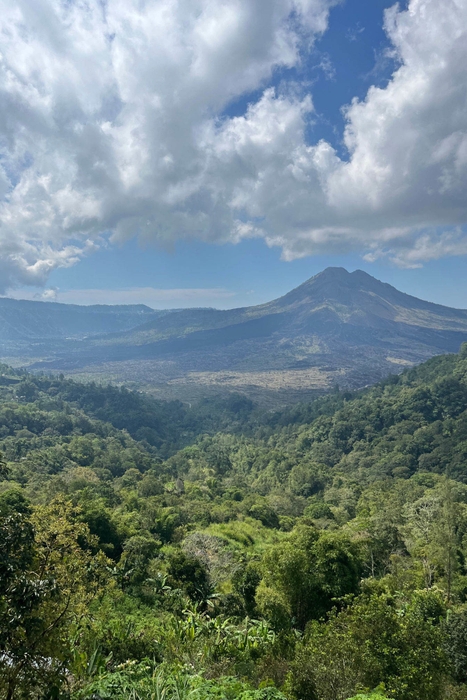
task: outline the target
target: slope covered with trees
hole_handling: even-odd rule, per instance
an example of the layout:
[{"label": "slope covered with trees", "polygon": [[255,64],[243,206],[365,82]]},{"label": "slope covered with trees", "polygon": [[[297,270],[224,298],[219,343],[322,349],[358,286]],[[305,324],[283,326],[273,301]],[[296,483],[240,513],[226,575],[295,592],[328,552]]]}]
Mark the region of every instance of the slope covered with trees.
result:
[{"label": "slope covered with trees", "polygon": [[50,377],[35,377],[3,367],[0,391],[0,475],[0,698],[128,698],[280,700],[346,700],[353,698],[408,700],[467,699],[467,350],[464,346],[459,355],[442,356],[358,394],[339,392],[275,413],[262,413],[240,395],[188,408],[176,402],[166,404],[137,393]]}]

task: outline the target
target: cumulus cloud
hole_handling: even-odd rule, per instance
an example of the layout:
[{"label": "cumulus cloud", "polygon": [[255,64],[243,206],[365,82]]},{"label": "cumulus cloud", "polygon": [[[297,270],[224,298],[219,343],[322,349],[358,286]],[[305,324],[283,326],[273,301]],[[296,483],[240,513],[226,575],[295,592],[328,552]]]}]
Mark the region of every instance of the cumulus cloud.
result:
[{"label": "cumulus cloud", "polygon": [[[134,235],[163,245],[185,236],[221,243],[259,235],[270,245],[281,245],[285,259],[319,252],[359,250],[371,260],[388,254],[399,265],[415,266],[435,257],[467,251],[463,227],[467,218],[467,0],[411,0],[405,12],[395,7],[385,13],[385,26],[400,65],[385,89],[372,87],[363,102],[354,101],[346,110],[345,142],[349,158],[343,161],[328,142],[306,143],[306,126],[313,112],[312,98],[290,84],[277,93],[268,85],[276,68],[297,66],[316,36],[326,30],[332,0],[39,0],[0,1],[0,292],[18,285],[41,285],[55,267],[71,265],[98,245],[102,235],[120,242]],[[264,90],[242,117],[226,118],[226,108],[242,94]]]},{"label": "cumulus cloud", "polygon": [[[365,250],[367,259],[388,255],[400,266],[416,266],[433,258],[467,252],[467,239],[462,229],[467,219],[467,2],[462,0],[412,0],[404,13],[395,7],[385,13],[385,26],[400,64],[386,88],[372,87],[363,102],[355,100],[347,109],[344,139],[349,155],[348,160],[341,160],[328,142],[307,145],[304,137],[307,112],[312,103],[278,97],[270,91],[265,93],[259,105],[253,106],[245,117],[224,123],[213,141],[226,162],[225,141],[229,144],[230,168],[239,163],[251,165],[242,185],[237,179],[233,205],[241,205],[251,218],[261,219],[262,233],[270,245],[282,245],[286,259],[318,252]],[[264,148],[258,148],[258,140],[263,138]]]}]

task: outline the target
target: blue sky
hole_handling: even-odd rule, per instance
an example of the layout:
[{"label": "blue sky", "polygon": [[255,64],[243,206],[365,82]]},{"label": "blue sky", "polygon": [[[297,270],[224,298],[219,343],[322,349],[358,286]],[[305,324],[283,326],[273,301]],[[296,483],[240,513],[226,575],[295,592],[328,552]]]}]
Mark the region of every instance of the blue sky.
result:
[{"label": "blue sky", "polygon": [[[122,247],[110,246],[91,255],[72,268],[56,270],[50,280],[63,292],[60,299],[68,303],[96,303],[95,289],[103,290],[100,298],[106,303],[118,303],[122,298],[130,303],[148,303],[156,308],[177,308],[191,306],[213,306],[217,308],[229,308],[263,303],[284,294],[329,266],[341,266],[350,271],[361,269],[407,293],[436,303],[467,309],[467,261],[465,257],[450,258],[428,263],[421,268],[405,270],[386,263],[368,263],[356,254],[325,256],[311,256],[288,262],[281,261],[280,250],[268,248],[261,240],[247,241],[236,245],[228,244],[222,246],[199,243],[179,244],[173,252],[148,248],[142,250],[134,239]],[[167,291],[166,295],[152,295],[148,288]],[[113,290],[122,290],[122,296],[114,297]],[[137,291],[132,298],[132,289]]]},{"label": "blue sky", "polygon": [[[396,6],[384,0],[272,0],[252,6],[245,0],[233,0],[229,7],[217,0],[143,2],[111,0],[104,11],[100,1],[69,3],[67,16],[50,0],[23,3],[25,34],[2,0],[9,40],[0,39],[0,48],[21,80],[22,111],[19,116],[16,90],[4,82],[3,138],[0,142],[0,192],[5,200],[0,215],[0,286],[7,295],[81,303],[147,303],[155,307],[215,306],[221,308],[260,303],[281,295],[328,266],[359,268],[411,294],[443,304],[467,308],[466,241],[467,134],[465,53],[467,0],[419,0]],[[56,28],[52,38],[45,25]]]}]

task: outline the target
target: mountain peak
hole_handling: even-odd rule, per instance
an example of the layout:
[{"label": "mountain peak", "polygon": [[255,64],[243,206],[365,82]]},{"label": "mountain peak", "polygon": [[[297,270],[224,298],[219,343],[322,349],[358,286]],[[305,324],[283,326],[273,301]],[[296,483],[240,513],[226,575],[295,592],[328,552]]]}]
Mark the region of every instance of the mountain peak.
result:
[{"label": "mountain peak", "polygon": [[[391,285],[381,281],[364,271],[359,269],[349,273],[344,267],[329,267],[315,275],[281,298],[269,303],[268,307],[277,307],[282,310],[289,305],[304,304],[322,304],[328,302],[332,305],[336,303],[343,306],[352,307],[359,307],[362,312],[378,298],[382,304],[408,309],[412,311],[419,310],[444,316],[452,314],[456,315],[456,310],[419,299],[400,291]],[[465,315],[465,311],[459,309],[460,314]]]},{"label": "mountain peak", "polygon": [[323,285],[349,284],[352,273],[349,273],[344,267],[328,267],[307,280],[302,286],[307,285]]},{"label": "mountain peak", "polygon": [[337,267],[329,266],[309,279],[322,278],[342,278],[347,277],[350,273],[345,268],[341,267]]},{"label": "mountain peak", "polygon": [[[301,303],[309,300],[314,302],[333,301],[345,304],[351,301],[351,297],[360,291],[367,292],[376,291],[383,284],[360,269],[350,273],[344,267],[329,267],[315,275],[277,301],[279,306],[283,307],[290,304]],[[385,285],[390,289],[390,285]]]},{"label": "mountain peak", "polygon": [[353,286],[364,284],[365,285],[384,284],[369,274],[362,270],[358,269],[352,272],[347,271],[344,267],[328,267],[321,272],[310,278],[305,284],[306,284],[316,281],[330,283],[330,284],[343,283]]}]

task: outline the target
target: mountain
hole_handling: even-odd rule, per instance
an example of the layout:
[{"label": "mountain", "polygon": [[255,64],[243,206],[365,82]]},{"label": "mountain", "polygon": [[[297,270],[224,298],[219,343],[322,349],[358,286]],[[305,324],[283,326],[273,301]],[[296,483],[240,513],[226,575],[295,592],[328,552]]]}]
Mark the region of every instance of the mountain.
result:
[{"label": "mountain", "polygon": [[9,343],[27,343],[33,341],[50,339],[81,338],[91,335],[128,330],[140,324],[148,317],[154,318],[164,312],[158,312],[144,305],[128,305],[112,306],[100,305],[84,306],[47,302],[0,298],[0,343],[2,347]]},{"label": "mountain", "polygon": [[[284,296],[266,304],[224,311],[209,309],[190,309],[164,313],[132,311],[124,321],[124,311],[114,312],[119,323],[129,322],[125,329],[109,329],[110,321],[100,334],[63,341],[41,356],[50,355],[32,366],[36,369],[51,369],[109,378],[131,380],[155,386],[161,394],[187,396],[190,392],[209,391],[223,387],[271,394],[298,395],[305,390],[323,390],[334,384],[354,388],[363,386],[441,353],[457,352],[462,342],[467,341],[467,311],[450,308],[424,301],[403,293],[360,270],[350,273],[342,268],[328,268]],[[25,342],[23,349],[31,354],[31,349]],[[129,310],[142,307],[118,307]]]}]

